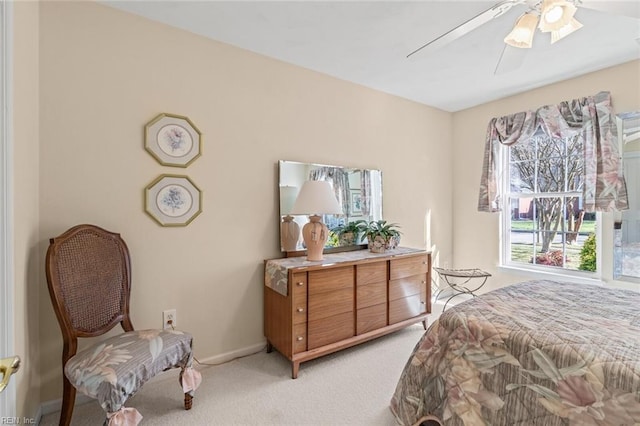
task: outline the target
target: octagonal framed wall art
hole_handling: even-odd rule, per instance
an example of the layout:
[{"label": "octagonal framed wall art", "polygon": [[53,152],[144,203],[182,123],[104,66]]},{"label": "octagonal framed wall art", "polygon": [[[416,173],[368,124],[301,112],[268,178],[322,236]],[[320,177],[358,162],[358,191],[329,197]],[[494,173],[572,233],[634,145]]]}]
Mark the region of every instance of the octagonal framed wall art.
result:
[{"label": "octagonal framed wall art", "polygon": [[202,211],[202,191],[193,183],[189,177],[181,175],[162,174],[145,188],[145,210],[147,214],[162,226],[186,226],[198,216]]},{"label": "octagonal framed wall art", "polygon": [[182,167],[186,167],[198,158],[201,154],[202,134],[188,117],[174,114],[162,113],[157,116],[145,126],[145,149],[161,164],[167,166]]}]

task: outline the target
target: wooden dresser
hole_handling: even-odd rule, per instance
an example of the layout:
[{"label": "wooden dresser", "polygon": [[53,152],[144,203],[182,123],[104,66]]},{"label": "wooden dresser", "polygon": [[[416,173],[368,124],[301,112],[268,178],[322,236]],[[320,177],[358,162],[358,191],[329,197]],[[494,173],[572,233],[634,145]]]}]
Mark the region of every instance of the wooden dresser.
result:
[{"label": "wooden dresser", "polygon": [[421,321],[426,330],[426,317],[431,311],[431,257],[428,251],[400,247],[383,254],[372,253],[366,250],[329,254],[325,254],[323,261],[308,261],[303,257],[265,260],[264,310],[264,332],[267,339],[268,353],[274,348],[292,362],[292,378],[297,378],[300,363],[376,338]]}]

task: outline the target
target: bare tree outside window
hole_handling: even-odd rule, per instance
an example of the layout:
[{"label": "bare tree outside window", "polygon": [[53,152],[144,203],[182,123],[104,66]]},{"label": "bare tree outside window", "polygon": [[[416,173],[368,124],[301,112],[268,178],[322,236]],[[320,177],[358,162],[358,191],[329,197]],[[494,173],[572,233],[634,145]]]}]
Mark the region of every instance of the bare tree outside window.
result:
[{"label": "bare tree outside window", "polygon": [[579,136],[562,139],[553,139],[543,134],[537,134],[528,141],[515,144],[509,148],[509,199],[511,207],[511,233],[512,260],[539,264],[577,269],[579,260],[570,258],[569,254],[578,251],[578,237],[586,216],[581,203],[584,180],[584,149]]}]

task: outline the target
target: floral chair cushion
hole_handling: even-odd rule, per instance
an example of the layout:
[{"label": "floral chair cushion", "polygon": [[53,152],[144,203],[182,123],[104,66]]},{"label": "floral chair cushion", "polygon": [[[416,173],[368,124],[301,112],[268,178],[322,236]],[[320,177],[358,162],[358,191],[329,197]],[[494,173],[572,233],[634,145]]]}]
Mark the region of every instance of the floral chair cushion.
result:
[{"label": "floral chair cushion", "polygon": [[100,342],[78,353],[67,362],[64,369],[66,377],[77,390],[98,401],[110,420],[109,424],[136,424],[142,418],[136,409],[124,408],[125,401],[139,390],[144,383],[157,374],[165,370],[177,367],[181,367],[180,382],[185,393],[192,394],[201,382],[201,375],[192,368],[192,337],[189,333],[172,330],[140,330],[123,333]]}]

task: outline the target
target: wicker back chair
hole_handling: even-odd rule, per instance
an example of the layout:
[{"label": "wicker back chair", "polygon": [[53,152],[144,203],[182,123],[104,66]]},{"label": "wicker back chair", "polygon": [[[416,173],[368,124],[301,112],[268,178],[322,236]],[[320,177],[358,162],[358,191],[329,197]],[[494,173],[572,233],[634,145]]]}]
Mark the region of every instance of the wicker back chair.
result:
[{"label": "wicker back chair", "polygon": [[[194,390],[199,384],[200,376],[192,367],[192,335],[176,331],[154,330],[134,331],[129,312],[129,299],[131,287],[131,271],[129,250],[121,236],[93,225],[84,224],[75,226],[56,238],[51,238],[46,257],[46,274],[50,296],[62,333],[64,343],[62,356],[63,374],[63,403],[59,425],[68,425],[71,420],[77,388],[90,397],[97,399],[106,413],[110,425],[121,424],[135,417],[134,424],[142,418],[136,409],[124,408],[124,402],[147,380],[159,372],[176,367],[181,368],[180,380],[185,392],[185,409],[190,409]],[[77,338],[99,336],[109,331],[120,323],[124,333],[100,342],[77,354]],[[129,376],[124,384],[112,376]],[[132,373],[136,379],[131,381]]]}]

